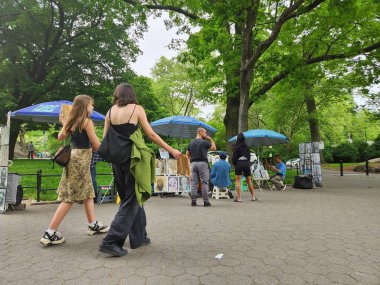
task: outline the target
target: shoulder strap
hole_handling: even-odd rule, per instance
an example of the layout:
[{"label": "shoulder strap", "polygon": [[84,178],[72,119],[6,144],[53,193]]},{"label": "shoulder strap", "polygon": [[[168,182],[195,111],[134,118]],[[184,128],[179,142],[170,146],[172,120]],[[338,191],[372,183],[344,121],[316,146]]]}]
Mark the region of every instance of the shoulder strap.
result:
[{"label": "shoulder strap", "polygon": [[111,113],[112,107],[110,108],[108,114],[109,112],[109,117],[110,123],[111,125]]},{"label": "shoulder strap", "polygon": [[128,123],[129,123],[134,113],[135,109],[137,105],[136,103],[134,107],[134,108],[130,117],[128,121]]}]

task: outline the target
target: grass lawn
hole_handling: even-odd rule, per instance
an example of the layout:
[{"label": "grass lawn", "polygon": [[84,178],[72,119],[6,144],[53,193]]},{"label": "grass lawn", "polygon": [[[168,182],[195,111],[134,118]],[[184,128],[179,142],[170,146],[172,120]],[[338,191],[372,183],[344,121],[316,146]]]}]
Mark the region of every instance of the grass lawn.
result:
[{"label": "grass lawn", "polygon": [[[41,201],[47,201],[56,200],[57,198],[56,190],[58,186],[63,169],[63,168],[55,164],[54,168],[53,170],[53,165],[50,159],[35,159],[31,160],[24,159],[13,160],[13,165],[9,168],[9,172],[14,172],[22,175],[21,181],[24,191],[24,198],[29,198],[36,199],[37,195],[37,172],[40,168],[42,171],[41,187],[43,191],[41,193]],[[112,178],[112,169],[107,162],[97,162],[97,174],[108,174],[106,175],[97,175],[97,182],[98,186],[103,185],[109,185]]]}]

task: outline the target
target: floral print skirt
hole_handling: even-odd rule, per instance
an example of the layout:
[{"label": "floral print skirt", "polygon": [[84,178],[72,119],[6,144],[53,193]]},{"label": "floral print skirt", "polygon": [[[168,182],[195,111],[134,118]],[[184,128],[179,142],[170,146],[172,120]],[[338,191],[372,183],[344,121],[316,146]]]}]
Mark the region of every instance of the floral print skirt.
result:
[{"label": "floral print skirt", "polygon": [[70,203],[84,200],[90,198],[95,198],[94,190],[91,178],[90,168],[90,164],[92,155],[92,149],[71,149],[71,156],[70,160],[68,164],[64,169],[61,178],[57,191],[59,201],[64,202]]}]

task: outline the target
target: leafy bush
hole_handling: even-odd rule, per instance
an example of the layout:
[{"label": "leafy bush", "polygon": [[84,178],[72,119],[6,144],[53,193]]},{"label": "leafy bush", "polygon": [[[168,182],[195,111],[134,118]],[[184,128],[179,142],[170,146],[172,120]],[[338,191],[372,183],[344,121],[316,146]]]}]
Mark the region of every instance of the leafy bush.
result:
[{"label": "leafy bush", "polygon": [[333,162],[334,158],[333,160],[333,148],[329,146],[325,146],[325,149],[323,151],[323,156],[326,163],[330,163]]},{"label": "leafy bush", "polygon": [[353,143],[353,146],[357,149],[358,155],[357,160],[358,162],[362,162],[369,158],[369,146],[367,142],[363,141],[357,141]]},{"label": "leafy bush", "polygon": [[353,144],[349,143],[343,143],[339,145],[334,149],[333,154],[334,162],[338,162],[341,160],[344,162],[353,162],[357,161],[358,155],[358,151],[356,147]]},{"label": "leafy bush", "polygon": [[370,159],[380,157],[380,134],[375,140],[373,144],[369,147],[369,157]]}]

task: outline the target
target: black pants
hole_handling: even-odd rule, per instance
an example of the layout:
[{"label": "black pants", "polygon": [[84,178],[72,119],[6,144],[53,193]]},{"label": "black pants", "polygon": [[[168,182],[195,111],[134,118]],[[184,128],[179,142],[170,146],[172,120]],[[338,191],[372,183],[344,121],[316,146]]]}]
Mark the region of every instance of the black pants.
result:
[{"label": "black pants", "polygon": [[113,171],[115,184],[121,201],[121,203],[117,213],[106,236],[101,243],[106,244],[116,244],[122,247],[124,244],[128,235],[130,244],[137,245],[143,242],[147,235],[146,230],[146,215],[143,207],[140,207],[136,198],[135,189],[135,180],[133,176],[130,172],[130,159],[128,162],[122,165],[113,165]]}]

